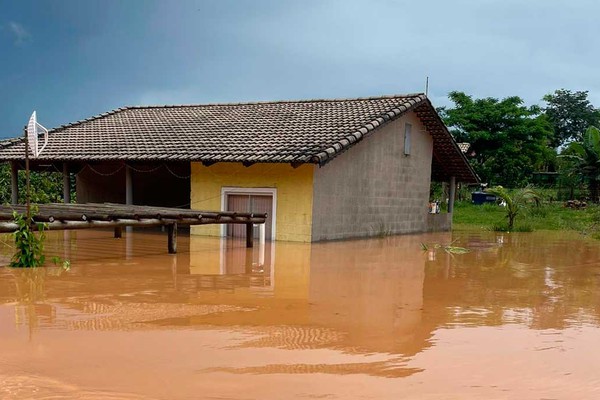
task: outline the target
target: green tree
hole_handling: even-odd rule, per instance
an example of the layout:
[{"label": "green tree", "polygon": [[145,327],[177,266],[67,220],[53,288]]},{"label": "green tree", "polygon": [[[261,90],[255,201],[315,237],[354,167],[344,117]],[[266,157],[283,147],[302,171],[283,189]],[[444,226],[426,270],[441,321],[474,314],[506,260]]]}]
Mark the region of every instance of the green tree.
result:
[{"label": "green tree", "polygon": [[581,141],[583,134],[589,126],[598,125],[600,118],[600,110],[595,109],[588,99],[588,91],[577,91],[573,92],[565,89],[560,89],[552,93],[545,95],[543,98],[547,105],[544,111],[554,130],[550,143],[555,149],[571,141]]},{"label": "green tree", "polygon": [[457,141],[471,143],[467,156],[476,171],[484,182],[511,187],[523,186],[527,184],[533,172],[542,169],[553,156],[553,150],[548,147],[547,142],[552,133],[550,125],[539,107],[535,106],[529,107],[525,106],[522,99],[516,96],[508,97],[501,100],[493,98],[474,99],[465,93],[455,91],[448,94],[455,107],[439,109],[441,116]]},{"label": "green tree", "polygon": [[591,200],[597,204],[600,200],[600,130],[593,126],[588,128],[582,138],[582,142],[571,142],[561,154],[561,157],[571,161],[570,165],[567,168],[567,173],[572,176],[579,176],[582,180],[588,184]]},{"label": "green tree", "polygon": [[[62,173],[56,172],[49,172],[31,171],[30,177],[31,187],[31,202],[38,203],[62,202],[63,196],[63,180]],[[11,201],[11,171],[9,163],[0,164],[0,204],[9,204]],[[19,176],[18,180],[19,188],[19,202],[24,204],[26,195],[25,190],[26,184],[25,171],[19,171]],[[71,187],[71,199],[75,198],[74,186]]]},{"label": "green tree", "polygon": [[513,230],[517,215],[532,201],[539,203],[539,195],[532,189],[528,187],[516,190],[511,193],[506,189],[501,186],[497,186],[487,190],[486,192],[497,196],[504,200],[506,204],[506,215],[508,222],[507,230],[509,231]]}]

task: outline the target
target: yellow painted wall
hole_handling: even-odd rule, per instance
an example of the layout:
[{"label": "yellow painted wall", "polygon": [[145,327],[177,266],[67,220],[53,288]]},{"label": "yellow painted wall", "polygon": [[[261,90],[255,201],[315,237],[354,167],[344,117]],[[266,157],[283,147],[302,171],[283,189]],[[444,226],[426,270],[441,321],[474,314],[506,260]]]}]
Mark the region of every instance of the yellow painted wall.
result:
[{"label": "yellow painted wall", "polygon": [[[221,189],[224,187],[277,188],[276,233],[276,240],[311,242],[312,220],[313,184],[314,165],[306,164],[294,169],[288,164],[255,164],[249,167],[245,167],[240,163],[218,163],[208,167],[204,166],[200,163],[191,163],[191,208],[201,210],[221,210]],[[202,235],[216,236],[220,235],[220,225],[208,225],[192,227],[191,234]]]}]

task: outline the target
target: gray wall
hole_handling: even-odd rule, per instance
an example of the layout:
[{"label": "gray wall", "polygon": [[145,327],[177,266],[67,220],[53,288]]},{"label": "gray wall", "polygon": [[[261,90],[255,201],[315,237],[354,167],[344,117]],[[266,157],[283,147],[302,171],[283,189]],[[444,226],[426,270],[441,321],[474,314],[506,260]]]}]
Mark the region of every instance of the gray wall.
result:
[{"label": "gray wall", "polygon": [[[133,171],[133,203],[137,205],[144,205],[174,207],[189,204],[190,200],[190,179],[181,179],[174,176],[163,167],[151,172],[139,172]],[[121,164],[106,164],[92,166],[99,174],[85,166],[76,176],[76,183],[77,203],[93,202],[100,203],[104,202],[125,203],[125,168],[121,168],[117,173],[106,177],[101,174],[108,174],[118,170]],[[172,171],[181,176],[189,176],[190,172],[189,164],[169,167]],[[134,167],[141,171],[150,171],[156,168],[156,165],[141,165]]]},{"label": "gray wall", "polygon": [[[400,118],[378,129],[362,141],[324,166],[315,169],[314,182],[312,240],[315,241],[404,233],[423,232],[428,230],[427,218],[431,171],[433,140],[414,112],[409,112]],[[405,122],[412,124],[411,155],[404,156],[404,132]]]}]

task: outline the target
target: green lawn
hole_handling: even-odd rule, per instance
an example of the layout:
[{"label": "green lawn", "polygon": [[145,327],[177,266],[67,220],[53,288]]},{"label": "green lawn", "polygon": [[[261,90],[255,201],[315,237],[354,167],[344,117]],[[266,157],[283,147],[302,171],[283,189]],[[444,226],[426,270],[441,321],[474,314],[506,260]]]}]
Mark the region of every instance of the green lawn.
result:
[{"label": "green lawn", "polygon": [[[597,204],[589,206],[585,209],[577,210],[563,207],[563,203],[546,203],[538,207],[534,206],[523,210],[516,218],[516,229],[535,230],[573,230],[586,233],[591,231],[595,221],[600,222],[600,208]],[[475,229],[491,230],[494,226],[506,223],[505,208],[494,204],[474,205],[469,202],[456,202],[452,226],[454,230]]]}]

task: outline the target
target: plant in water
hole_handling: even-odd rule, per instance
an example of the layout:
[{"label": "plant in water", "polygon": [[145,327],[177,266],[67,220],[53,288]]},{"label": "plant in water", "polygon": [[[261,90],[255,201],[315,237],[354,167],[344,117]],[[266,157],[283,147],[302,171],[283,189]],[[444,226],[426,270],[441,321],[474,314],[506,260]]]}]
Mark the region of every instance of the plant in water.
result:
[{"label": "plant in water", "polygon": [[489,193],[495,195],[503,200],[506,204],[506,217],[508,221],[507,230],[510,231],[514,230],[515,219],[520,212],[526,207],[529,202],[533,201],[539,206],[539,196],[532,188],[527,187],[510,192],[501,186],[497,186],[486,190]]},{"label": "plant in water", "polygon": [[43,255],[45,235],[44,230],[47,226],[42,223],[37,223],[39,234],[37,235],[33,232],[32,227],[34,223],[32,217],[28,218],[23,215],[13,211],[13,219],[17,226],[17,230],[13,233],[15,241],[15,252],[9,266],[16,268],[25,268],[38,267],[44,264],[45,260],[45,255]]},{"label": "plant in water", "polygon": [[446,252],[452,254],[463,254],[468,253],[471,251],[468,249],[463,247],[453,246],[454,241],[448,245],[444,245],[437,243],[432,244],[430,245],[423,243],[421,243],[421,249],[424,251],[428,251],[431,249],[433,250],[442,249]]}]

